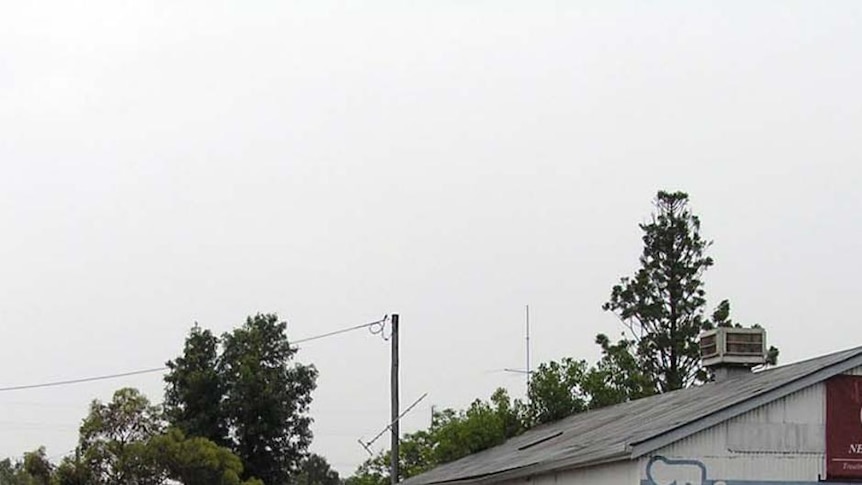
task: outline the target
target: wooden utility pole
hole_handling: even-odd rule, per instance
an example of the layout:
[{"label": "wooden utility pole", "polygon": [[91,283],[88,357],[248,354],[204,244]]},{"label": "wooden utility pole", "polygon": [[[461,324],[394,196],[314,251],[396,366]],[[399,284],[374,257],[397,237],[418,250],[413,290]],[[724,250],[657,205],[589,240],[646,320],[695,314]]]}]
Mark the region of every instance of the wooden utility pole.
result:
[{"label": "wooden utility pole", "polygon": [[400,414],[399,403],[399,314],[393,314],[391,318],[392,331],[391,332],[391,442],[391,463],[390,468],[391,484],[396,485],[399,480],[399,435],[400,423],[399,414]]},{"label": "wooden utility pole", "polygon": [[528,397],[528,404],[529,402],[529,390],[531,379],[531,367],[530,344],[530,314],[529,305],[526,305],[526,373],[526,393]]}]

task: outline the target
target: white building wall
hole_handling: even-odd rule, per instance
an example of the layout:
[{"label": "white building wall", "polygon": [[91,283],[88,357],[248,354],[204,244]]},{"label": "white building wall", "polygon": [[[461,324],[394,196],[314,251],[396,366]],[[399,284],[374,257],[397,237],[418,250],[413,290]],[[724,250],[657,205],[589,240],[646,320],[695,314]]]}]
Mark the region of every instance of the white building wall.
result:
[{"label": "white building wall", "polygon": [[[825,384],[819,383],[655,451],[649,456],[639,459],[573,470],[555,472],[522,479],[499,482],[493,485],[766,485],[817,485],[825,476]],[[846,374],[862,375],[862,366]]]},{"label": "white building wall", "polygon": [[[710,481],[734,483],[738,481],[815,483],[825,477],[825,383],[820,383],[809,387],[667,446],[639,460],[640,480],[648,482],[647,471],[651,459],[664,458],[654,467],[663,469],[668,464],[678,463],[682,467],[698,463],[702,464]],[[862,367],[847,374],[862,375]]]}]

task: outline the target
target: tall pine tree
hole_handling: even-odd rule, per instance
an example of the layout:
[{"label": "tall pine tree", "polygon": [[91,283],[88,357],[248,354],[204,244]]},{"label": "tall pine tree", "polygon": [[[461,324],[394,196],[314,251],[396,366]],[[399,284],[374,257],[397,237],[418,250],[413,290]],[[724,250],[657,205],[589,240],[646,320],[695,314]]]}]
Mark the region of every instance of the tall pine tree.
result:
[{"label": "tall pine tree", "polygon": [[[712,319],[706,315],[707,302],[702,275],[713,263],[713,259],[705,254],[711,243],[702,237],[700,219],[691,211],[687,193],[659,191],[654,202],[655,210],[649,222],[640,224],[644,248],[639,260],[641,268],[631,277],[624,277],[612,289],[610,299],[602,307],[618,315],[628,331],[628,337],[616,344],[630,350],[638,365],[634,372],[640,373],[639,380],[650,381],[655,392],[665,392],[686,387],[709,377],[701,366],[698,343],[698,336],[701,331],[729,323],[729,303],[726,299],[718,305]],[[778,351],[771,348],[770,354],[773,364]],[[598,339],[607,343],[607,338],[601,334]]]}]

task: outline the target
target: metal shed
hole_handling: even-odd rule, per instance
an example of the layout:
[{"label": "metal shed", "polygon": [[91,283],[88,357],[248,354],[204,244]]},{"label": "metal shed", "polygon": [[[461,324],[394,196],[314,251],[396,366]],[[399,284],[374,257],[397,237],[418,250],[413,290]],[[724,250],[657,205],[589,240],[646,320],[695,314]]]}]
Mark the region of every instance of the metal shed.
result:
[{"label": "metal shed", "polygon": [[[862,346],[785,366],[729,377],[723,380],[579,414],[535,428],[496,447],[447,463],[403,482],[407,485],[525,483],[587,485],[676,485],[691,484],[736,485],[858,483],[862,477]],[[852,453],[858,443],[859,462]]]}]

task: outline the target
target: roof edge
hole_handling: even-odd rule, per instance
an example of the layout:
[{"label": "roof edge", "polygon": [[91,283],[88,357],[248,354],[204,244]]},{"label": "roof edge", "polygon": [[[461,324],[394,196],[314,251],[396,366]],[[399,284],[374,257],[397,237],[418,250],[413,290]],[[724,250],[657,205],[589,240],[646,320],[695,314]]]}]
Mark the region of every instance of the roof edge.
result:
[{"label": "roof edge", "polygon": [[601,458],[589,460],[555,460],[540,464],[535,470],[531,470],[532,473],[545,473],[551,471],[566,471],[578,469],[582,469],[627,460],[632,457],[630,450],[626,449],[613,454]]},{"label": "roof edge", "polygon": [[[593,460],[574,462],[570,460],[554,460],[546,462],[537,462],[520,467],[499,472],[451,480],[422,482],[423,485],[485,485],[502,481],[513,480],[524,478],[553,471],[558,472],[579,469],[622,461],[631,457],[630,451],[622,451],[615,455]],[[402,484],[409,485],[409,481]]]},{"label": "roof edge", "polygon": [[[537,462],[529,465],[501,471],[451,480],[421,482],[425,485],[437,484],[438,485],[456,485],[483,484],[490,481],[494,481],[518,478],[531,475],[532,473],[524,471],[537,465]],[[410,482],[401,482],[406,485]]]},{"label": "roof edge", "polygon": [[777,400],[853,368],[862,366],[862,348],[857,348],[857,352],[846,359],[835,363],[827,367],[819,369],[751,398],[714,412],[695,421],[689,422],[678,427],[637,442],[631,444],[631,458],[638,458],[678,441],[759,407]]}]

